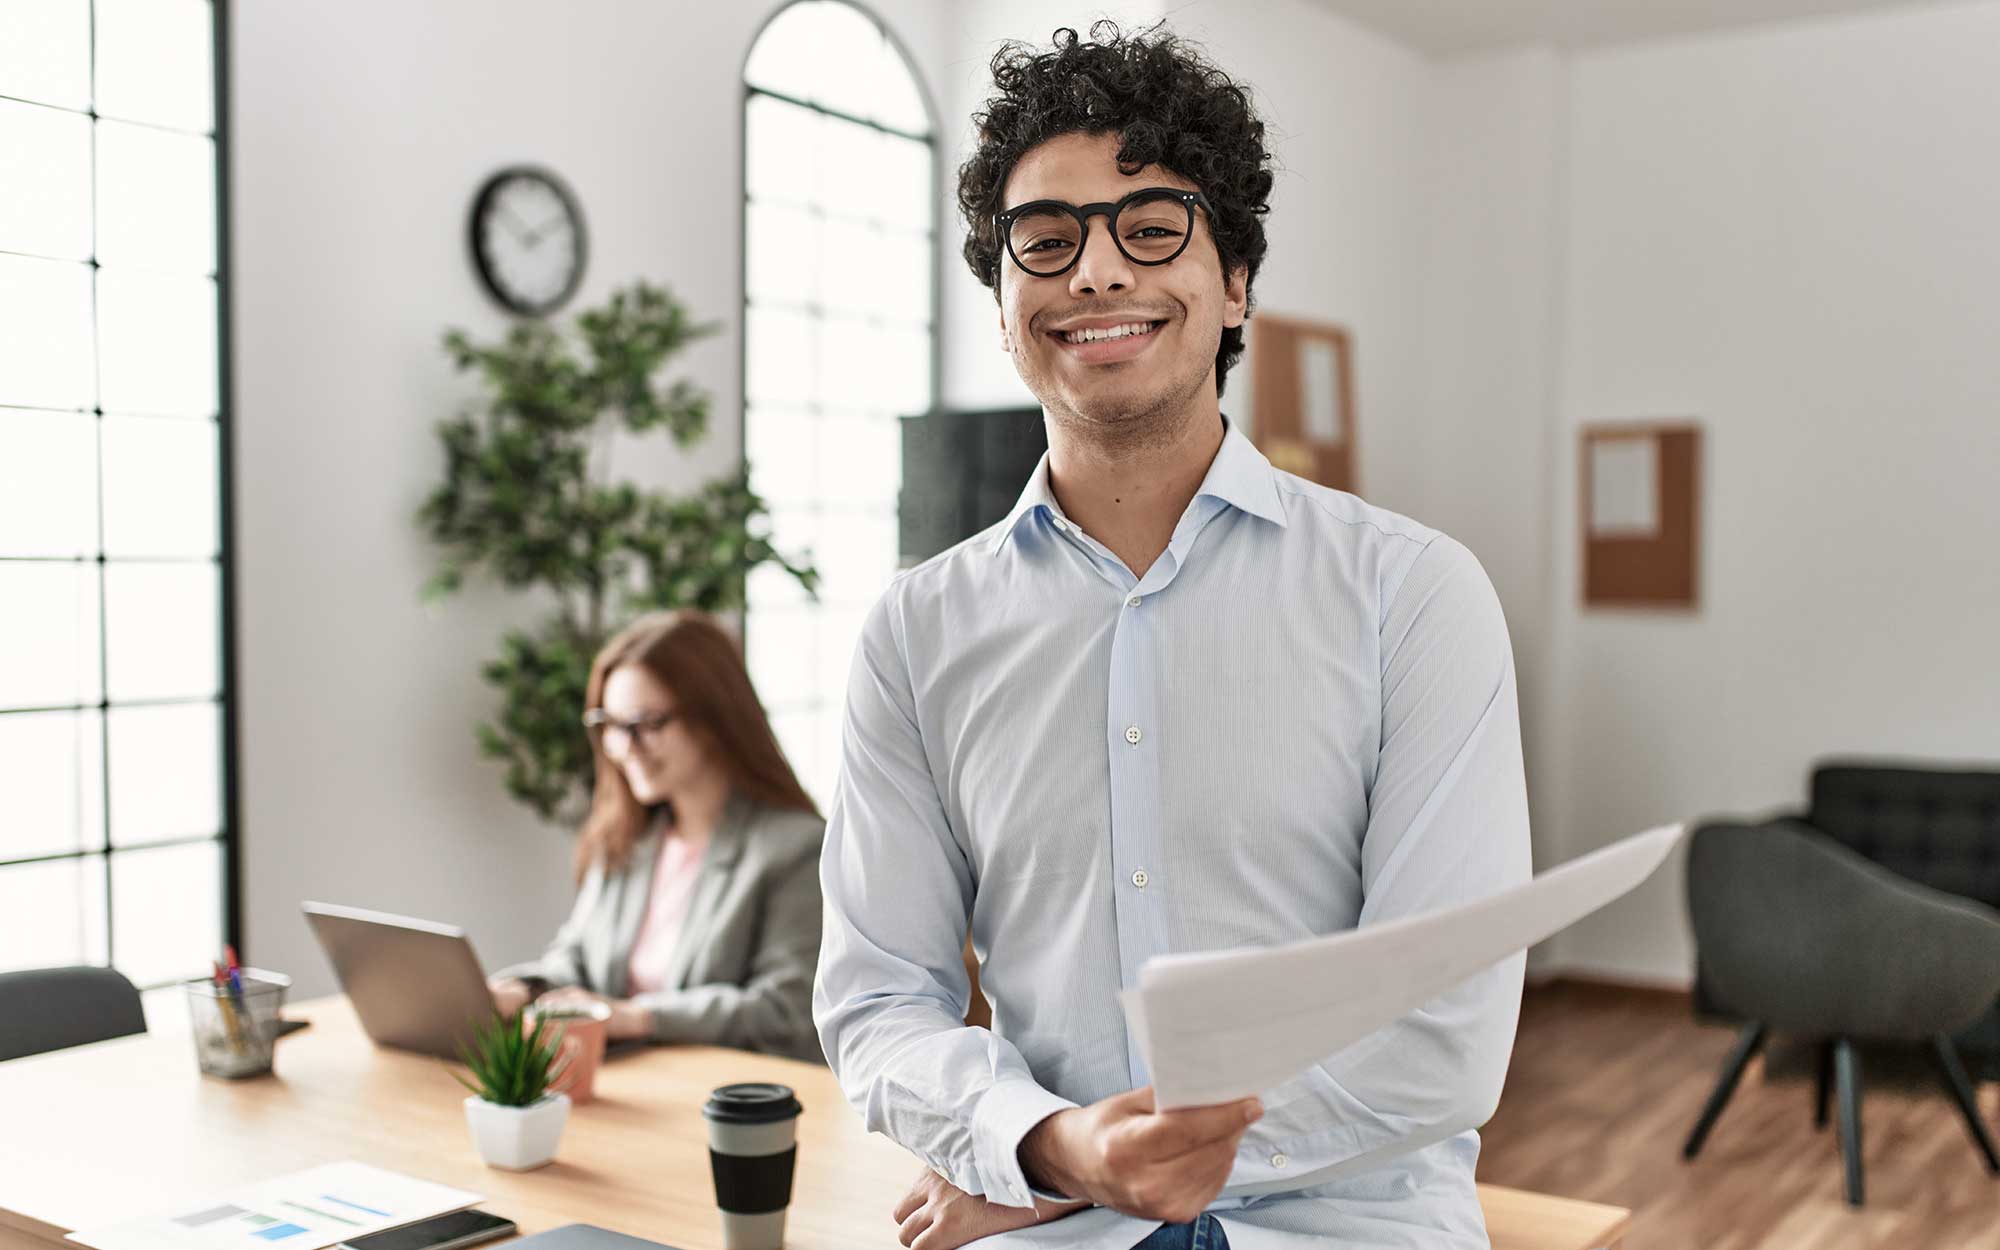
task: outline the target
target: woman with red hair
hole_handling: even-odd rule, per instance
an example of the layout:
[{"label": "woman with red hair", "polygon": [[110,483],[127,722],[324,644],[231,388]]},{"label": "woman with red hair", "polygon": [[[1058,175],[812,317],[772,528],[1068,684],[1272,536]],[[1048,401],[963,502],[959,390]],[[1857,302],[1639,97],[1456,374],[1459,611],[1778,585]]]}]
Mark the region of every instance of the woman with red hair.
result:
[{"label": "woman with red hair", "polygon": [[784,756],[746,671],[739,645],[713,618],[696,611],[675,611],[644,616],[610,640],[593,661],[583,715],[597,761],[592,805],[576,849],[578,891],[572,912],[540,960],[501,971],[491,983],[501,1011],[584,1000],[608,1002],[612,1038],[713,1044],[821,1060],[809,1006],[822,929],[818,863],[824,821]]}]

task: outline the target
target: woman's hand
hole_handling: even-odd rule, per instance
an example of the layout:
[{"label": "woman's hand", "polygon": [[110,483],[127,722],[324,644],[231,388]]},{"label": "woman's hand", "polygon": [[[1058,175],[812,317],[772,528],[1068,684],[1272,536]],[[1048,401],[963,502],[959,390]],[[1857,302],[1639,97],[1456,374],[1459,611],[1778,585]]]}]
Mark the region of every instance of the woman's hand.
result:
[{"label": "woman's hand", "polygon": [[496,1009],[502,1017],[511,1017],[520,1011],[532,997],[531,989],[522,978],[492,978],[488,984],[494,999]]},{"label": "woman's hand", "polygon": [[898,1241],[913,1250],[953,1250],[971,1241],[997,1233],[1040,1224],[1072,1213],[1092,1204],[1085,1202],[1063,1205],[1037,1199],[1034,1209],[994,1205],[982,1197],[972,1196],[925,1168],[891,1214],[899,1224]]},{"label": "woman's hand", "polygon": [[549,991],[536,1000],[538,1005],[552,1008],[599,1003],[608,1005],[611,1013],[607,1023],[607,1037],[613,1041],[650,1037],[652,1024],[649,1014],[631,999],[611,999],[580,987],[564,987]]}]

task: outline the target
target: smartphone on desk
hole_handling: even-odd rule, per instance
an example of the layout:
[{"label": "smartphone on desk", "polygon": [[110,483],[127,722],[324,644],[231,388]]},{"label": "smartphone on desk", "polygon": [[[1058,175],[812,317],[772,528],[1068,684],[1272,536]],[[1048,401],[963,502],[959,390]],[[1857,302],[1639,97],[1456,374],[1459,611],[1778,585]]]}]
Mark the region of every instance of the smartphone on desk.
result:
[{"label": "smartphone on desk", "polygon": [[339,1244],[349,1250],[457,1250],[516,1233],[517,1227],[513,1221],[481,1211],[468,1209],[434,1217],[397,1228],[353,1238]]}]

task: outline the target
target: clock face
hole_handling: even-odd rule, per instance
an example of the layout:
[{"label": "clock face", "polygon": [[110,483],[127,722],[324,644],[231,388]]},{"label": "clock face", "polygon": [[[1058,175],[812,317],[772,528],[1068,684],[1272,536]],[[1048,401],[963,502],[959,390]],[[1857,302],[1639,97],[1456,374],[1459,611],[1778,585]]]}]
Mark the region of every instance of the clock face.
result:
[{"label": "clock face", "polygon": [[485,183],[474,205],[471,224],[472,251],[480,276],[497,300],[516,312],[537,316],[555,310],[573,294],[581,278],[585,260],[585,236],[580,211],[570,191],[552,174],[544,170],[518,168],[501,171]]}]

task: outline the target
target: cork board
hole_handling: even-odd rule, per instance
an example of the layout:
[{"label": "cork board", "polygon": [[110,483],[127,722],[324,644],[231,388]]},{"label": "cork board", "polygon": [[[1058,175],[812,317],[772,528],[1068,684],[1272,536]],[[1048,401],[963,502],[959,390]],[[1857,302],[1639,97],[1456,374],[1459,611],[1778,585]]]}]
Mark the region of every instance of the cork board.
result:
[{"label": "cork board", "polygon": [[1585,607],[1636,607],[1686,610],[1698,606],[1701,431],[1693,422],[1650,422],[1590,425],[1581,430],[1579,449],[1583,602]]},{"label": "cork board", "polygon": [[1247,335],[1251,382],[1250,438],[1276,467],[1342,491],[1358,492],[1352,335],[1342,326],[1259,312],[1250,319]]}]

